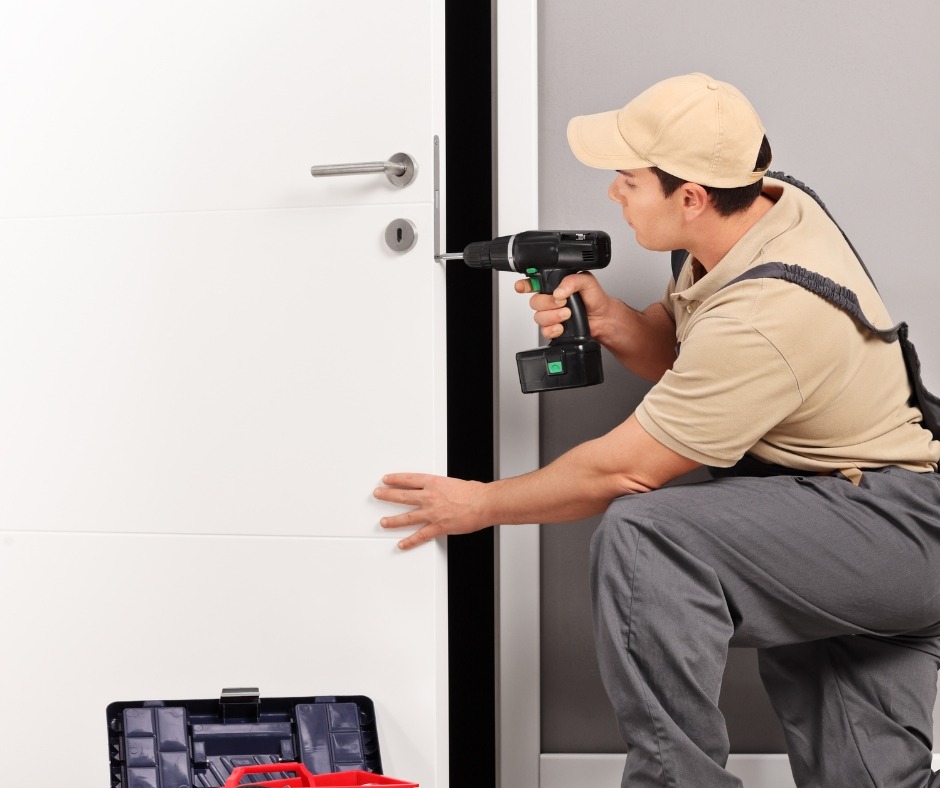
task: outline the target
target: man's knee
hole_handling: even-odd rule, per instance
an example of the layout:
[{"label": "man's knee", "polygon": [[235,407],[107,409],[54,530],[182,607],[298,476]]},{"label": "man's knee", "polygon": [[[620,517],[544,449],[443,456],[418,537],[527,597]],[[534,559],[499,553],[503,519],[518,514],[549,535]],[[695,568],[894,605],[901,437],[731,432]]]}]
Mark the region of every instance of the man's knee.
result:
[{"label": "man's knee", "polygon": [[608,508],[592,537],[590,547],[590,564],[592,576],[596,575],[603,560],[616,560],[621,567],[625,566],[630,557],[635,554],[642,533],[655,527],[655,512],[646,499],[649,493],[624,496],[613,501]]}]

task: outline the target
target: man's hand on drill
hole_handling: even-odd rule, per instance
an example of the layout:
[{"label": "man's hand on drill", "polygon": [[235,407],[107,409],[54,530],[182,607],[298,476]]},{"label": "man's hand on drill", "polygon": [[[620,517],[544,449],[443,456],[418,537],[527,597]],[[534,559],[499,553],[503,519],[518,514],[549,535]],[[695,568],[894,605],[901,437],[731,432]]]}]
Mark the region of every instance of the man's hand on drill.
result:
[{"label": "man's hand on drill", "polygon": [[[535,312],[534,319],[546,339],[554,339],[563,333],[562,322],[570,318],[571,313],[566,304],[568,298],[577,291],[580,295],[588,318],[591,335],[607,349],[628,370],[649,381],[657,382],[675,361],[675,324],[660,302],[655,303],[642,312],[638,312],[621,301],[609,296],[590,272],[582,272],[565,277],[553,294],[535,293],[528,302]],[[533,293],[530,280],[518,280],[514,289],[520,293]]]},{"label": "man's hand on drill", "polygon": [[[530,307],[535,311],[534,320],[541,328],[542,335],[549,340],[559,337],[563,332],[562,322],[571,318],[571,312],[567,305],[567,300],[575,291],[580,293],[587,315],[592,336],[598,340],[598,330],[602,330],[604,321],[608,311],[609,297],[591,273],[583,272],[566,276],[553,293],[536,293],[529,301]],[[534,292],[529,278],[515,282],[515,291],[521,293],[530,293]]]}]

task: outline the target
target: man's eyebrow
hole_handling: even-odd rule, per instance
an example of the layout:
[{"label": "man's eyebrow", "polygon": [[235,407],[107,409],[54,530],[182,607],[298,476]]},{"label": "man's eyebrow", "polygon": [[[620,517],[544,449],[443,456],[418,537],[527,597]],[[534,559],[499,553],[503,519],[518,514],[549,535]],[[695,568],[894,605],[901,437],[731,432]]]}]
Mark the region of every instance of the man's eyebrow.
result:
[{"label": "man's eyebrow", "polygon": [[626,170],[617,170],[618,173],[623,175],[628,178],[632,178],[631,179],[635,178],[635,174],[630,171]]}]

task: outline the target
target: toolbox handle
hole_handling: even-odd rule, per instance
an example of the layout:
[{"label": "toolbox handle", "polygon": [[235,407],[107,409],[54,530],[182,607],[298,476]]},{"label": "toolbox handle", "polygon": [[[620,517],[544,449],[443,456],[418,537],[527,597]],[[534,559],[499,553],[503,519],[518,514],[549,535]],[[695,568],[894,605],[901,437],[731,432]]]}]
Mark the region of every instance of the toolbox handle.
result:
[{"label": "toolbox handle", "polygon": [[221,717],[224,723],[230,718],[243,717],[256,721],[259,719],[260,701],[260,690],[255,687],[246,687],[242,688],[223,688],[220,698]]},{"label": "toolbox handle", "polygon": [[315,786],[314,775],[301,763],[291,762],[274,764],[257,764],[237,767],[232,772],[224,784],[224,788],[235,788],[240,785],[241,780],[244,775],[271,772],[293,772],[298,776],[289,778],[273,778],[268,781],[249,783],[244,785],[261,786],[268,788],[311,788]]}]

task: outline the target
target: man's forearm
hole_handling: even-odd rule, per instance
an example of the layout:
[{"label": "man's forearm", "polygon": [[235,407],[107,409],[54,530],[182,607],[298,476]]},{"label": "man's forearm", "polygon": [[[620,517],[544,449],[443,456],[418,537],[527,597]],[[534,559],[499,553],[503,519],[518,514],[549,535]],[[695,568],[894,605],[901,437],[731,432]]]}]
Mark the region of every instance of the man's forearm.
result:
[{"label": "man's forearm", "polygon": [[657,382],[672,365],[675,359],[675,324],[661,303],[655,303],[642,312],[633,309],[622,302],[612,302],[609,314],[605,320],[592,327],[594,337],[610,351],[628,370],[649,381]]},{"label": "man's forearm", "polygon": [[383,485],[372,493],[380,500],[414,507],[405,513],[381,517],[380,526],[389,529],[415,527],[419,529],[397,543],[401,549],[408,549],[440,536],[470,533],[492,525],[533,523],[538,524],[578,520],[603,511],[613,499],[623,495],[656,489],[672,479],[695,468],[698,464],[655,441],[633,416],[602,437],[576,447],[544,468],[522,476],[486,483],[418,473],[393,473],[383,477]]},{"label": "man's forearm", "polygon": [[664,447],[642,429],[635,417],[631,416],[628,420],[604,436],[576,446],[548,465],[523,476],[497,481],[485,486],[480,499],[482,519],[493,524],[553,523],[577,520],[603,512],[615,498],[625,495],[650,491],[695,468],[698,464]]},{"label": "man's forearm", "polygon": [[521,476],[496,481],[487,486],[481,498],[482,519],[493,524],[551,523],[579,520],[603,512],[611,501],[629,491],[623,487],[620,475],[603,468],[594,460],[592,442],[574,448],[545,467]]}]

